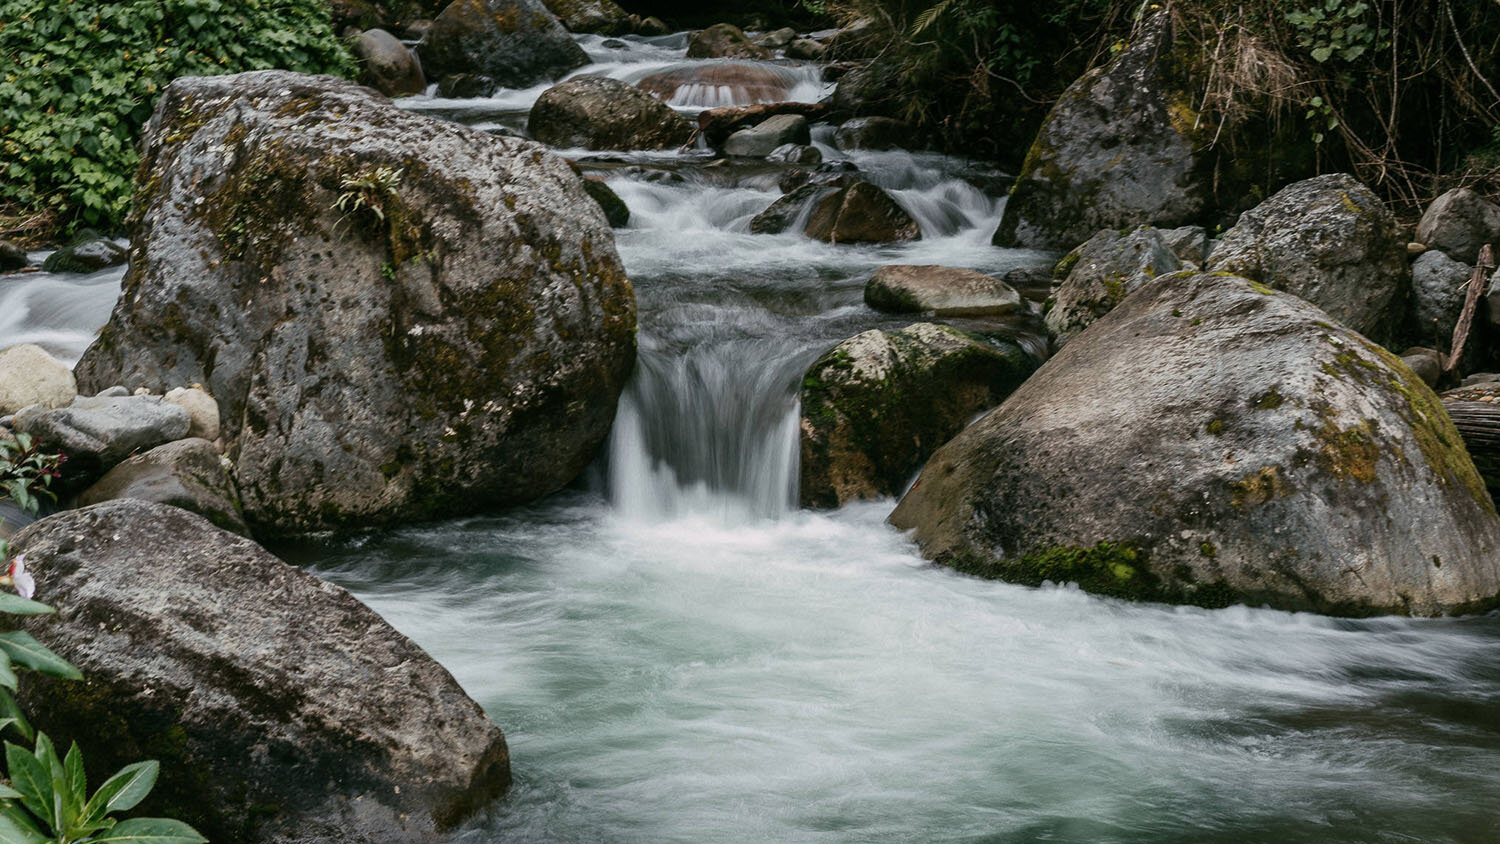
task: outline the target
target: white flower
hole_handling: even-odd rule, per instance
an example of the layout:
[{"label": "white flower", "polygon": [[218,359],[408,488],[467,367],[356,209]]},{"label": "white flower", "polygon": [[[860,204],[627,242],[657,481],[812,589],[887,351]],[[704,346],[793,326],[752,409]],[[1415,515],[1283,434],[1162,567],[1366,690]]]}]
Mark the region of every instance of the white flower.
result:
[{"label": "white flower", "polygon": [[35,594],[35,578],[26,571],[24,560],[26,554],[22,553],[17,555],[12,561],[7,571],[7,576],[18,593],[24,598],[30,599]]}]

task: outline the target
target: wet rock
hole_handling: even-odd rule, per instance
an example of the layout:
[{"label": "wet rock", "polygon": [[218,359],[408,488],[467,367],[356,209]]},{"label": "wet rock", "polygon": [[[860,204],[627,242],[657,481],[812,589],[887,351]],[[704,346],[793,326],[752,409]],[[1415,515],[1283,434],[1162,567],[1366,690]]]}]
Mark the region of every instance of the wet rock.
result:
[{"label": "wet rock", "polygon": [[760,60],[772,58],[771,51],[755,44],[738,28],[728,23],[719,23],[695,33],[690,40],[686,57],[699,59],[708,58],[751,59]]},{"label": "wet rock", "polygon": [[1206,261],[1209,250],[1209,239],[1205,229],[1200,226],[1186,226],[1158,232],[1164,243],[1180,261],[1199,269]]},{"label": "wet rock", "polygon": [[546,90],[532,107],[528,120],[528,131],[536,140],[561,148],[610,149],[665,149],[681,147],[693,133],[692,122],[637,87],[613,78],[588,76],[569,80]]},{"label": "wet rock", "polygon": [[352,50],[361,67],[361,81],[392,97],[396,97],[423,93],[426,85],[421,67],[412,52],[390,33],[380,29],[368,29],[353,44]]},{"label": "wet rock", "polygon": [[612,0],[544,0],[548,8],[559,18],[566,29],[572,32],[610,35],[630,31],[630,15]]},{"label": "wet rock", "polygon": [[477,98],[490,97],[498,90],[499,86],[494,80],[482,75],[463,73],[445,75],[439,82],[439,92],[442,97],[449,98]]},{"label": "wet rock", "polygon": [[590,178],[586,178],[583,183],[584,189],[599,205],[604,212],[611,227],[618,228],[628,225],[630,217],[629,209],[621,198],[602,180]]},{"label": "wet rock", "polygon": [[59,362],[39,346],[32,344],[19,344],[0,351],[0,416],[13,414],[25,407],[36,405],[46,408],[59,408],[70,404],[78,392],[75,379],[70,369]]},{"label": "wet rock", "polygon": [[640,20],[639,24],[634,27],[634,31],[640,35],[650,37],[662,36],[670,34],[670,29],[660,18],[653,16],[648,16]]},{"label": "wet rock", "polygon": [[1036,366],[1019,347],[1008,343],[992,343],[949,326],[919,323],[896,332],[868,331],[841,343],[808,368],[801,391],[801,503],[808,507],[836,507],[853,500],[899,495],[930,453],[963,428],[974,415],[1001,402]]},{"label": "wet rock", "polygon": [[1429,248],[1442,251],[1455,260],[1472,265],[1477,259],[1480,248],[1487,243],[1500,247],[1500,207],[1468,188],[1457,188],[1442,194],[1425,211],[1416,229],[1415,239]]},{"label": "wet rock", "polygon": [[782,28],[764,34],[752,41],[757,45],[772,50],[782,49],[790,45],[797,37],[797,32],[790,28]]},{"label": "wet rock", "polygon": [[876,270],[865,289],[864,300],[873,309],[895,313],[930,312],[937,316],[993,316],[1012,312],[1023,304],[1020,294],[1000,279],[969,269],[936,266],[888,265]]},{"label": "wet rock", "polygon": [[1442,376],[1443,360],[1443,355],[1434,349],[1419,347],[1412,347],[1402,353],[1401,360],[1419,377],[1430,387],[1435,387]]},{"label": "wet rock", "polygon": [[833,194],[838,189],[820,185],[806,184],[795,188],[772,203],[769,207],[752,218],[749,224],[750,232],[756,234],[779,234],[788,230],[809,204],[821,196]]},{"label": "wet rock", "polygon": [[764,157],[779,147],[788,144],[806,145],[811,142],[810,132],[807,119],[799,115],[785,114],[771,117],[750,128],[740,130],[729,136],[724,144],[723,151],[726,155],[742,157]]},{"label": "wet rock", "polygon": [[454,0],[441,12],[416,48],[425,72],[435,78],[454,73],[473,73],[488,76],[504,88],[525,88],[545,80],[554,79],[589,62],[587,55],[539,0]]},{"label": "wet rock", "polygon": [[52,409],[35,404],[17,413],[13,423],[15,430],[30,435],[44,450],[64,453],[68,457],[67,472],[70,480],[91,481],[132,454],[187,437],[192,420],[185,409],[165,402],[158,396],[141,395],[120,397],[77,397],[69,406]]},{"label": "wet rock", "polygon": [[433,24],[433,20],[424,18],[407,21],[401,26],[401,37],[410,41],[420,41],[430,30]]},{"label": "wet rock", "polygon": [[869,179],[851,162],[845,161],[826,161],[816,166],[805,169],[788,170],[778,181],[778,187],[785,193],[789,193],[803,186],[810,185],[829,187],[846,187]]},{"label": "wet rock", "polygon": [[165,402],[181,407],[189,413],[190,427],[187,436],[212,441],[218,439],[220,431],[220,414],[217,402],[205,391],[200,388],[187,388],[179,387],[168,391],[162,398]]},{"label": "wet rock", "polygon": [[[111,320],[76,368],[88,389],[123,383],[157,390],[200,383],[220,404],[222,435],[247,519],[259,536],[359,528],[521,503],[555,491],[581,471],[610,427],[616,399],[634,362],[634,300],[604,215],[567,163],[542,147],[407,112],[357,86],[329,78],[270,71],[223,77],[183,77],[170,85],[143,137],[142,167],[154,189],[136,195],[135,260]],[[351,191],[384,214],[336,207]]]},{"label": "wet rock", "polygon": [[147,756],[161,760],[164,774],[150,798],[153,812],[186,820],[215,842],[426,842],[502,794],[510,783],[508,752],[502,734],[440,665],[347,592],[275,558],[251,541],[216,528],[197,515],[163,504],[121,499],[57,515],[31,525],[15,539],[38,580],[41,596],[59,608],[58,615],[32,620],[27,629],[81,669],[86,682],[28,678],[22,691],[35,725],[59,741],[86,744],[90,763],[108,771]]},{"label": "wet rock", "polygon": [[715,149],[721,148],[730,135],[740,130],[758,125],[772,117],[782,115],[795,115],[803,117],[809,122],[814,122],[826,115],[827,107],[820,103],[779,102],[740,106],[731,106],[708,109],[698,115],[697,122],[699,133]]},{"label": "wet rock", "polygon": [[920,228],[914,219],[886,192],[867,182],[857,182],[817,201],[804,231],[808,237],[832,243],[883,243],[912,241],[921,239]]},{"label": "wet rock", "polygon": [[1067,89],[1045,120],[1029,152],[995,236],[995,245],[1068,249],[1104,229],[1118,229],[1147,224],[1166,229],[1190,223],[1207,209],[1210,182],[1199,171],[1193,101],[1171,58],[1173,35],[1169,13],[1161,12],[1149,19],[1127,47],[1106,66],[1089,71]]},{"label": "wet rock", "polygon": [[786,47],[785,54],[787,58],[808,61],[819,61],[827,54],[827,46],[816,40],[805,38],[799,38],[794,40]]},{"label": "wet rock", "polygon": [[1232,273],[1303,298],[1327,312],[1334,319],[1378,342],[1387,342],[1398,324],[1409,290],[1410,272],[1402,239],[1392,212],[1367,188],[1347,174],[1331,174],[1294,183],[1242,215],[1236,225],[1224,234],[1207,261],[1206,270]]},{"label": "wet rock", "polygon": [[1414,329],[1416,336],[1425,340],[1447,341],[1451,339],[1467,294],[1467,285],[1473,273],[1472,267],[1451,258],[1441,251],[1434,250],[1423,253],[1411,264]]},{"label": "wet rock", "polygon": [[177,507],[202,516],[219,528],[244,536],[250,535],[238,505],[238,500],[217,449],[210,441],[199,438],[188,438],[160,446],[119,463],[78,497],[78,506],[84,507],[112,500],[126,499],[153,502]]},{"label": "wet rock", "polygon": [[1172,275],[1148,284],[1066,346],[1001,405],[936,452],[890,519],[898,528],[913,529],[924,556],[964,570],[1019,583],[1074,582],[1089,591],[1128,598],[1220,606],[1237,602],[1339,615],[1401,614],[1430,615],[1483,610],[1497,603],[1500,585],[1500,519],[1453,425],[1428,387],[1391,353],[1342,327],[1307,302],[1236,277],[1205,273]]},{"label": "wet rock", "polygon": [[841,150],[887,150],[897,148],[910,148],[912,144],[912,130],[909,124],[889,117],[872,116],[854,118],[843,123],[835,132],[834,143]]},{"label": "wet rock", "polygon": [[810,166],[822,163],[823,159],[821,152],[814,146],[790,143],[776,147],[766,156],[767,160],[773,162]]},{"label": "wet rock", "polygon": [[1111,230],[1102,231],[1063,259],[1053,273],[1063,278],[1044,321],[1057,346],[1061,346],[1115,307],[1131,293],[1157,277],[1180,269],[1180,263],[1156,229],[1141,227],[1124,234]]},{"label": "wet rock", "polygon": [[[748,101],[760,106],[784,102],[800,79],[785,67],[745,62],[724,62],[709,64],[696,64],[668,69],[647,75],[636,83],[638,87],[664,101],[718,105],[726,100],[733,102]],[[758,120],[768,116],[762,111],[755,113]],[[722,108],[748,108],[744,106],[726,105]],[[805,109],[815,104],[797,104]]]},{"label": "wet rock", "polygon": [[129,258],[128,251],[112,241],[101,237],[82,240],[54,252],[43,261],[42,271],[52,273],[89,273],[126,263]]},{"label": "wet rock", "polygon": [[30,260],[25,250],[10,241],[0,240],[0,272],[9,272],[25,268],[30,265]]}]

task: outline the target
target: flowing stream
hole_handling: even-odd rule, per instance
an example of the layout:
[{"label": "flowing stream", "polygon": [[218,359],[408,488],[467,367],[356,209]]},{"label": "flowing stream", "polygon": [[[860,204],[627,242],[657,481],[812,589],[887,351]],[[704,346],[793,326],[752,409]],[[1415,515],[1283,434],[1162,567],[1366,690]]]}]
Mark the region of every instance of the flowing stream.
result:
[{"label": "flowing stream", "polygon": [[[1104,601],[1065,587],[1030,589],[966,577],[924,564],[906,538],[885,524],[889,500],[823,513],[797,511],[797,387],[806,365],[838,341],[868,328],[901,326],[862,305],[863,282],[883,263],[932,263],[994,271],[1047,264],[1049,256],[989,246],[1001,207],[958,160],[896,152],[852,157],[921,222],[924,240],[900,247],[827,246],[796,235],[749,235],[748,220],[776,197],[776,169],[760,165],[711,166],[707,152],[592,155],[579,163],[607,177],[633,213],[617,242],[640,299],[640,358],[605,453],[579,486],[528,507],[288,552],[323,576],[349,588],[444,664],[508,734],[516,783],[510,795],[457,836],[464,842],[1479,842],[1500,840],[1500,618],[1350,621],[1240,607],[1217,611]],[[76,359],[118,295],[119,270],[83,277],[36,275],[0,278],[0,345],[29,340]],[[684,66],[682,36],[654,40],[580,38],[598,64],[581,70],[632,79]],[[415,97],[404,106],[499,132],[518,131],[541,87],[473,101]],[[686,111],[747,99],[731,85],[698,87],[673,100]],[[789,97],[816,100],[824,91],[814,69],[778,70]],[[1016,339],[1039,351],[1040,337],[1023,323]]]}]

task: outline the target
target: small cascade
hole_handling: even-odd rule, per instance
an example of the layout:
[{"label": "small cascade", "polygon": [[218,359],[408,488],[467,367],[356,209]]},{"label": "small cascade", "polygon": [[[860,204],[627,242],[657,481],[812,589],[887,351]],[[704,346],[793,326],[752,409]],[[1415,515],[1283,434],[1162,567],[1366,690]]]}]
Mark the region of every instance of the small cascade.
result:
[{"label": "small cascade", "polygon": [[683,62],[667,69],[634,72],[618,77],[638,86],[675,107],[687,109],[748,105],[775,102],[815,102],[825,94],[828,86],[822,82],[820,68],[810,65],[792,66],[750,61]]}]

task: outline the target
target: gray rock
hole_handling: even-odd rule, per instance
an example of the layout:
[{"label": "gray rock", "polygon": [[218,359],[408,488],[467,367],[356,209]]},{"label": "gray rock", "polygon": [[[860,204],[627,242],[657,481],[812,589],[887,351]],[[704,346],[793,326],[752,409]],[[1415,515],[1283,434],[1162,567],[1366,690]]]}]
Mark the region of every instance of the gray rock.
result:
[{"label": "gray rock", "polygon": [[766,157],[767,161],[810,166],[822,163],[823,159],[822,153],[814,146],[790,143],[774,148]]},{"label": "gray rock", "polygon": [[1046,118],[1026,158],[995,236],[996,245],[1068,249],[1104,229],[1126,228],[1146,224],[1166,229],[1190,223],[1207,209],[1210,190],[1197,154],[1199,132],[1193,124],[1192,99],[1172,57],[1173,35],[1169,12],[1161,12],[1148,19],[1127,47],[1106,66],[1091,70],[1068,88]]},{"label": "gray rock", "polygon": [[899,313],[930,312],[937,316],[994,316],[1013,312],[1023,304],[1020,294],[1000,279],[969,269],[934,266],[888,265],[876,270],[865,288],[864,299],[869,306],[877,310]]},{"label": "gray rock", "polygon": [[781,49],[789,46],[797,37],[797,32],[790,28],[782,28],[764,34],[753,40],[756,45],[773,50]]},{"label": "gray rock", "polygon": [[630,30],[630,15],[612,0],[544,0],[547,6],[561,21],[567,30],[578,33],[592,33],[606,35],[619,34]]},{"label": "gray rock", "polygon": [[859,182],[868,181],[868,177],[859,171],[851,161],[825,161],[818,165],[803,169],[788,170],[778,181],[778,187],[785,193],[790,193],[803,186],[812,185],[824,187],[848,187]]},{"label": "gray rock", "polygon": [[1032,372],[1036,364],[1014,343],[989,342],[949,326],[918,322],[897,332],[868,331],[841,343],[808,368],[801,391],[801,502],[806,507],[836,507],[853,500],[899,495],[930,454],[965,426],[976,414],[997,404]]},{"label": "gray rock", "polygon": [[1307,302],[1231,276],[1182,273],[1159,279],[1141,289],[1056,355],[999,407],[936,452],[890,519],[898,528],[913,529],[925,556],[969,571],[1022,583],[1077,582],[1086,590],[1130,598],[1220,606],[1236,601],[1339,615],[1460,613],[1487,609],[1500,597],[1500,519],[1456,431],[1435,395],[1393,354],[1344,328]]},{"label": "gray rock", "polygon": [[30,436],[46,450],[62,452],[69,458],[69,473],[98,475],[132,454],[187,437],[191,424],[190,415],[184,408],[164,402],[159,396],[142,395],[119,397],[78,397],[70,406],[53,409],[34,404],[17,413],[14,422],[15,429]]},{"label": "gray rock", "polygon": [[1473,272],[1473,267],[1454,260],[1441,251],[1434,250],[1422,253],[1411,265],[1415,331],[1417,337],[1429,341],[1440,341],[1445,345],[1451,339],[1467,294],[1467,284]]},{"label": "gray rock", "polygon": [[1063,259],[1054,271],[1064,279],[1044,320],[1057,345],[1062,346],[1096,320],[1109,312],[1133,292],[1157,277],[1180,269],[1180,263],[1156,229],[1143,226],[1123,235],[1113,230],[1102,231]]},{"label": "gray rock", "polygon": [[424,37],[431,28],[433,23],[431,19],[424,19],[407,20],[402,26],[401,37],[409,41],[418,41]]},{"label": "gray rock", "polygon": [[589,76],[569,80],[546,90],[532,107],[528,120],[528,132],[537,140],[559,148],[614,149],[620,150],[677,148],[685,143],[693,133],[693,125],[688,119],[637,87],[612,78]]},{"label": "gray rock", "polygon": [[179,387],[168,391],[163,398],[165,402],[177,405],[188,411],[191,419],[191,426],[187,436],[212,441],[218,439],[220,431],[220,414],[217,402],[205,391],[200,388],[185,388]]},{"label": "gray rock", "polygon": [[779,147],[789,144],[807,145],[811,142],[810,132],[807,119],[801,115],[783,114],[773,116],[752,127],[734,132],[725,142],[723,150],[726,155],[742,157],[764,157]]},{"label": "gray rock", "polygon": [[388,96],[396,97],[423,93],[426,85],[421,66],[413,53],[392,34],[381,29],[369,29],[362,33],[353,45],[352,50],[361,67],[361,81],[370,85]]},{"label": "gray rock", "polygon": [[921,240],[919,224],[888,194],[869,182],[856,182],[816,201],[804,231],[807,237],[832,243],[885,243]]},{"label": "gray rock", "polygon": [[728,23],[719,23],[692,34],[686,54],[687,58],[721,58],[761,60],[772,58],[772,52],[766,48],[755,44],[738,28]]},{"label": "gray rock", "polygon": [[131,392],[123,386],[115,385],[99,391],[95,394],[95,397],[102,398],[131,396]]},{"label": "gray rock", "polygon": [[164,773],[150,799],[153,812],[186,820],[212,840],[243,842],[428,842],[504,792],[511,781],[505,738],[441,666],[347,592],[277,559],[253,543],[176,507],[123,499],[49,517],[20,532],[14,545],[37,577],[39,596],[58,607],[58,615],[31,620],[25,627],[82,670],[85,683],[28,678],[22,688],[34,724],[65,745],[75,739],[88,748],[89,762],[109,771],[148,755],[161,761]]},{"label": "gray rock", "polygon": [[1242,215],[1236,225],[1224,234],[1207,261],[1206,270],[1232,273],[1293,294],[1323,309],[1334,319],[1378,342],[1387,342],[1399,323],[1409,290],[1410,274],[1404,243],[1392,212],[1367,188],[1346,174],[1331,174],[1294,183]]},{"label": "gray rock", "polygon": [[1200,226],[1185,226],[1159,232],[1165,244],[1181,262],[1200,268],[1207,259],[1209,251],[1209,240],[1205,229]]},{"label": "gray rock", "polygon": [[554,79],[589,62],[587,55],[539,0],[454,0],[441,12],[416,48],[424,71],[435,79],[454,72],[481,74],[508,88],[525,88],[545,80]]},{"label": "gray rock", "polygon": [[465,99],[491,97],[499,87],[493,79],[479,74],[458,73],[444,76],[439,83],[438,90],[441,97]]},{"label": "gray rock", "polygon": [[835,132],[834,143],[841,150],[887,150],[897,148],[910,148],[912,144],[912,129],[910,124],[888,117],[876,116],[855,117],[842,124]]},{"label": "gray rock", "polygon": [[[247,518],[258,536],[349,529],[522,503],[555,491],[582,471],[611,425],[617,397],[634,362],[634,299],[604,214],[566,163],[541,147],[410,113],[358,86],[332,78],[268,71],[221,77],[183,77],[170,85],[143,137],[142,165],[152,188],[136,193],[135,261],[110,322],[75,370],[89,389],[120,383],[160,390],[199,383],[219,402],[223,439]],[[383,215],[335,207],[346,192],[383,207]]]},{"label": "gray rock", "polygon": [[1443,354],[1433,349],[1421,347],[1412,347],[1402,353],[1401,358],[1404,363],[1430,387],[1435,387],[1442,375],[1443,369]]},{"label": "gray rock", "polygon": [[809,61],[819,61],[827,54],[827,46],[816,40],[805,38],[800,38],[792,41],[785,50],[786,57],[791,59]]},{"label": "gray rock", "polygon": [[71,371],[39,346],[32,344],[20,344],[0,351],[0,415],[9,415],[31,405],[39,405],[45,408],[59,408],[70,404],[78,392],[74,376]]},{"label": "gray rock", "polygon": [[1487,243],[1500,247],[1500,207],[1468,188],[1456,188],[1441,195],[1427,208],[1418,224],[1415,235],[1417,241],[1432,249],[1440,250],[1455,260],[1472,265],[1477,259],[1480,248]]},{"label": "gray rock", "polygon": [[9,272],[25,268],[30,265],[30,260],[25,250],[10,241],[0,240],[0,272]]},{"label": "gray rock", "polygon": [[221,456],[212,442],[199,438],[189,438],[159,446],[118,464],[79,496],[78,505],[84,507],[112,500],[131,499],[170,505],[201,515],[220,528],[245,536],[251,535],[238,505],[238,497],[221,461]]},{"label": "gray rock", "polygon": [[43,261],[42,270],[51,273],[89,273],[126,263],[130,254],[123,248],[106,238],[93,238],[65,247],[54,252]]}]

